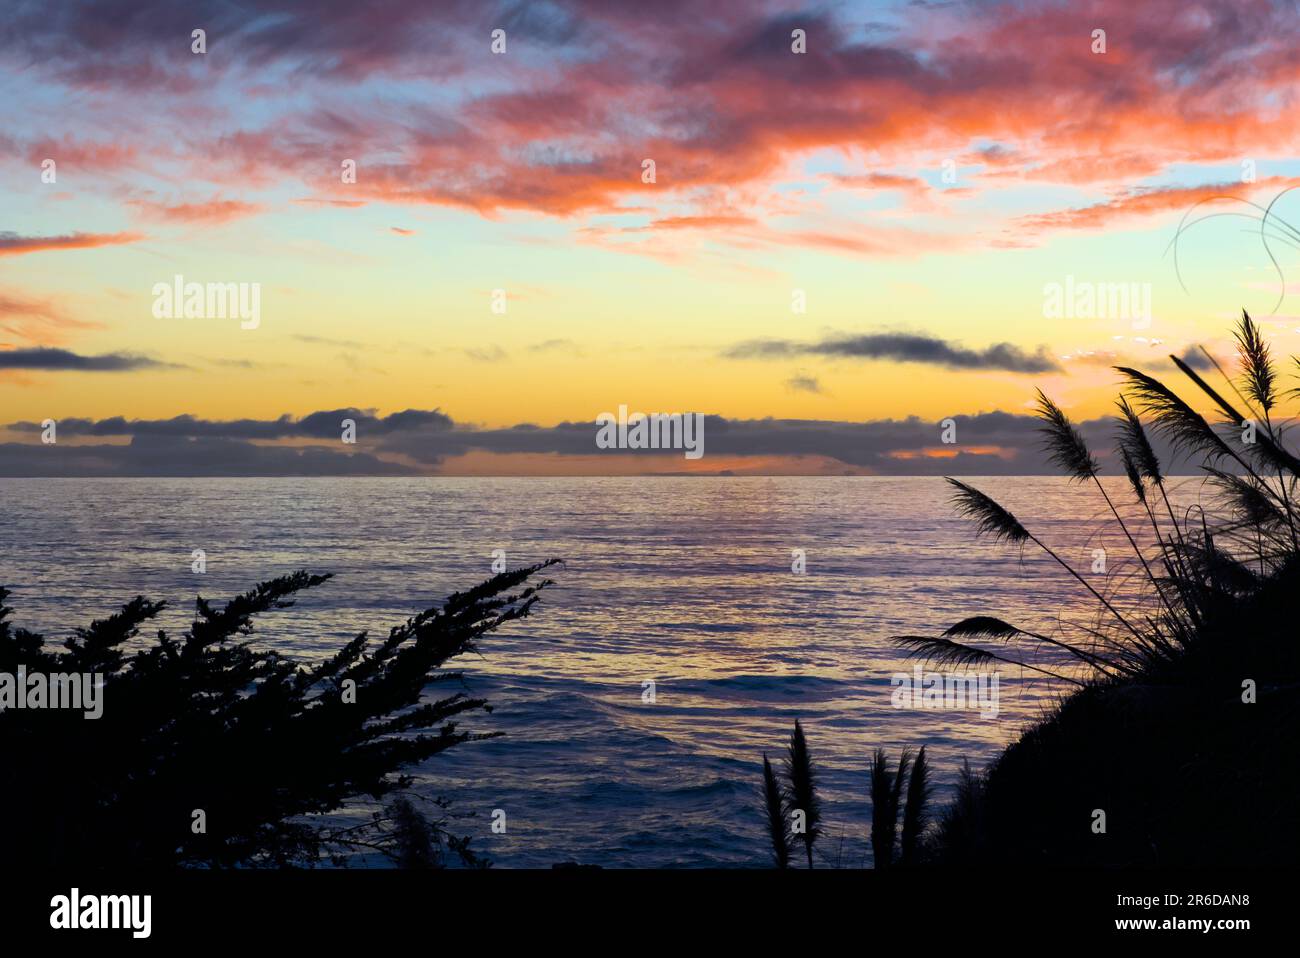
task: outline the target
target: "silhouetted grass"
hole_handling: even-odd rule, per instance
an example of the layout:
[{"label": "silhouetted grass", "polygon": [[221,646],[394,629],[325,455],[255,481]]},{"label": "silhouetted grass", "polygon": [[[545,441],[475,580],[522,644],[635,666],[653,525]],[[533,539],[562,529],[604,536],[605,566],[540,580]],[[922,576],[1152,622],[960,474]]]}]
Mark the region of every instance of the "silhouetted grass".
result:
[{"label": "silhouetted grass", "polygon": [[[1169,357],[1214,410],[1213,422],[1161,381],[1132,368],[1117,367],[1127,387],[1119,407],[1116,455],[1150,533],[1150,546],[1141,547],[1098,478],[1098,463],[1064,413],[1040,392],[1039,413],[1052,457],[1074,479],[1091,483],[1099,491],[1142,568],[1148,602],[1120,607],[1005,508],[966,483],[953,480],[956,508],[975,519],[982,535],[1039,547],[1077,581],[1106,614],[1100,625],[1049,637],[989,616],[970,617],[937,638],[901,637],[916,656],[958,666],[1008,661],[1044,672],[1025,658],[1046,646],[1072,657],[1071,679],[1079,686],[1048,718],[1029,729],[979,777],[968,772],[926,851],[929,860],[948,863],[1131,864],[1290,863],[1300,849],[1300,826],[1291,810],[1300,780],[1300,661],[1300,556],[1294,517],[1300,461],[1285,445],[1283,422],[1274,418],[1280,396],[1269,348],[1249,315],[1244,314],[1235,332],[1241,360],[1240,381],[1216,388],[1178,357]],[[1178,453],[1199,457],[1213,503],[1177,514],[1147,428],[1163,434]],[[1105,812],[1105,833],[1091,827],[1097,810]],[[997,652],[973,641],[998,641]]]},{"label": "silhouetted grass", "polygon": [[788,817],[792,824],[792,831],[795,841],[801,841],[805,848],[809,869],[814,868],[813,848],[821,832],[821,807],[816,788],[817,777],[804,733],[800,722],[796,720],[789,744],[784,767],[787,785],[786,801]]},{"label": "silhouetted grass", "polygon": [[919,859],[927,824],[928,806],[932,792],[925,746],[922,746],[912,766],[903,816],[902,837],[899,862],[902,866],[916,863]]},{"label": "silhouetted grass", "polygon": [[[870,838],[876,869],[884,869],[895,865],[913,865],[922,861],[931,792],[926,754],[923,746],[914,762],[909,748],[901,752],[897,768],[892,770],[884,749],[876,749],[869,766],[873,825]],[[817,794],[818,775],[801,723],[796,719],[783,769],[786,784],[781,784],[766,755],[763,762],[763,818],[777,868],[790,868],[793,845],[803,841],[809,869],[814,868],[814,847],[823,830],[820,798]],[[896,854],[900,805],[905,782],[907,786],[906,804],[903,810],[902,853]],[[843,835],[836,857],[836,868],[842,858]]]},{"label": "silhouetted grass", "polygon": [[773,851],[774,861],[778,868],[784,869],[789,867],[790,863],[792,839],[788,818],[786,812],[783,790],[765,753],[763,761],[764,782],[763,788],[764,805],[769,836]]}]

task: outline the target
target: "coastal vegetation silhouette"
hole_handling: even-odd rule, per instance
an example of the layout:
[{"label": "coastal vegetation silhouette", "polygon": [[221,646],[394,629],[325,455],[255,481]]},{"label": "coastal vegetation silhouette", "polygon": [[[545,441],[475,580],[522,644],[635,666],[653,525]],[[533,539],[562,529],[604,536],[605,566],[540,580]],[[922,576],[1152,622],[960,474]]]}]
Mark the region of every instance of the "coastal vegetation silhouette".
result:
[{"label": "coastal vegetation silhouette", "polygon": [[[462,675],[444,666],[477,648],[478,640],[507,623],[528,616],[552,580],[537,577],[553,560],[505,572],[414,615],[376,644],[363,631],[325,661],[305,666],[249,641],[257,615],[290,607],[296,593],[323,585],[332,577],[301,571],[263,583],[219,606],[199,597],[195,620],[180,638],[159,630],[151,643],[137,637],[166,604],[136,597],[114,615],[77,630],[56,652],[38,635],[10,625],[9,591],[0,587],[0,673],[94,673],[102,678],[103,715],[94,721],[70,709],[5,709],[0,716],[0,820],[10,823],[5,859],[34,867],[236,867],[344,864],[363,852],[383,853],[397,866],[429,869],[456,859],[473,866],[487,863],[470,849],[470,838],[454,834],[447,801],[406,794],[412,780],[404,771],[454,746],[497,735],[461,728],[463,718],[492,711],[488,702],[457,689]],[[358,824],[331,822],[329,815],[360,799],[384,805]]]},{"label": "coastal vegetation silhouette", "polygon": [[[989,669],[1008,664],[1047,673],[1071,690],[1048,715],[1028,729],[980,774],[964,763],[954,798],[926,830],[924,788],[905,813],[901,862],[955,865],[1024,864],[1084,866],[1289,865],[1300,851],[1300,826],[1291,810],[1300,778],[1300,532],[1300,460],[1287,446],[1283,403],[1300,395],[1300,389],[1287,389],[1259,327],[1245,311],[1234,332],[1241,368],[1234,378],[1202,350],[1225,384],[1217,388],[1180,357],[1169,357],[1213,410],[1208,418],[1158,379],[1130,367],[1117,367],[1126,387],[1117,402],[1115,451],[1142,527],[1127,521],[1100,478],[1101,466],[1070,419],[1040,390],[1037,410],[1047,451],[1068,477],[1097,493],[1142,570],[1138,600],[1123,603],[1104,580],[1080,571],[1006,508],[969,483],[950,478],[957,510],[975,521],[979,533],[1015,546],[1038,548],[1074,579],[1099,615],[1091,624],[1063,622],[1059,634],[1042,635],[988,614],[962,619],[936,637],[898,636],[912,655],[940,667]],[[891,778],[883,751],[871,762],[872,842],[877,869],[895,864],[896,807],[909,756],[905,752]],[[1204,504],[1178,509],[1149,429],[1202,469]],[[770,793],[763,812],[778,866],[783,857]],[[1300,373],[1300,359],[1291,357],[1291,374]]]}]

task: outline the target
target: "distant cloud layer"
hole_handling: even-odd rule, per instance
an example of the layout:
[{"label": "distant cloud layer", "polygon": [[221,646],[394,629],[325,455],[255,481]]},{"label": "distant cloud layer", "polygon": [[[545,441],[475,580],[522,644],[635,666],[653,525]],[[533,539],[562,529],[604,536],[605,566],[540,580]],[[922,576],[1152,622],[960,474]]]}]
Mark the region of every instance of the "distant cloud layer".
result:
[{"label": "distant cloud layer", "polygon": [[832,337],[816,343],[800,343],[787,340],[754,340],[738,343],[723,354],[733,359],[780,358],[809,355],[844,358],[885,359],[904,362],[924,363],[954,369],[1002,370],[1020,373],[1038,373],[1060,371],[1060,364],[1041,347],[1031,354],[1010,343],[998,343],[981,350],[972,350],[923,334],[882,333],[865,335]]},{"label": "distant cloud layer", "polygon": [[[461,426],[439,410],[407,410],[383,416],[351,407],[315,412],[307,416],[215,421],[183,415],[164,420],[88,419],[69,418],[58,421],[58,444],[41,444],[41,424],[23,421],[0,427],[16,439],[0,444],[0,476],[150,476],[403,475],[438,474],[451,458],[476,453],[583,457],[584,464],[638,456],[647,471],[676,470],[672,455],[598,450],[595,421],[483,429]],[[1055,474],[1042,452],[1037,420],[1027,415],[993,412],[954,418],[957,444],[943,444],[941,424],[915,418],[861,422],[785,419],[739,420],[710,415],[705,418],[705,456],[698,464],[722,472],[743,469],[745,461],[757,462],[759,471],[798,472],[797,463],[811,459],[830,466],[819,471],[899,475]],[[1111,451],[1114,421],[1099,419],[1078,424],[1109,472],[1116,472]],[[344,419],[356,422],[356,445],[341,442]],[[1166,447],[1157,441],[1157,448],[1171,463]]]},{"label": "distant cloud layer", "polygon": [[[128,420],[120,416],[102,419],[69,418],[58,421],[59,435],[65,437],[165,437],[198,439],[211,438],[262,441],[305,438],[324,439],[340,437],[342,420],[352,420],[360,434],[368,436],[384,436],[400,431],[443,431],[454,427],[451,418],[437,410],[407,410],[379,417],[372,412],[353,407],[314,412],[298,419],[287,415],[268,420],[246,419],[220,421],[199,419],[188,414],[160,420]],[[33,422],[16,422],[4,428],[20,433],[39,433],[42,427]]]},{"label": "distant cloud layer", "polygon": [[61,370],[105,372],[120,372],[150,368],[175,368],[168,364],[143,356],[121,353],[94,356],[80,355],[64,349],[52,348],[31,348],[4,351],[0,349],[0,369],[57,371]]}]

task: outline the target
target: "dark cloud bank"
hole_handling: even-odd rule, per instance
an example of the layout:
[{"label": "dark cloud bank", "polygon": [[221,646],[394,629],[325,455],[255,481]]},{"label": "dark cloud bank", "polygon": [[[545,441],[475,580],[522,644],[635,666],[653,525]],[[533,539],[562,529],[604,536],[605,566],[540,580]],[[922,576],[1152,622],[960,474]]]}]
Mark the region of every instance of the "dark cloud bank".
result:
[{"label": "dark cloud bank", "polygon": [[834,336],[817,343],[799,343],[786,340],[752,340],[738,344],[725,351],[724,356],[735,359],[775,359],[809,355],[839,358],[886,359],[904,362],[924,363],[952,369],[999,370],[1020,373],[1038,373],[1060,371],[1060,364],[1041,347],[1031,354],[1010,343],[998,343],[981,350],[967,349],[924,334],[881,333],[851,336]]},{"label": "dark cloud bank", "polygon": [[[356,409],[335,409],[291,419],[212,421],[185,415],[166,420],[66,419],[57,422],[57,444],[42,445],[40,423],[18,422],[2,427],[18,439],[0,444],[0,477],[156,476],[390,476],[434,473],[447,458],[474,451],[582,456],[674,456],[674,452],[601,450],[595,446],[596,422],[564,422],[550,428],[527,424],[497,430],[460,426],[438,410],[408,410],[381,417]],[[861,422],[779,419],[738,420],[706,416],[703,467],[715,458],[719,471],[735,465],[734,456],[823,457],[843,464],[844,471],[869,471],[886,475],[935,475],[1056,474],[1042,452],[1036,419],[1024,415],[996,412],[955,417],[957,445],[942,445],[940,423],[915,418]],[[1117,472],[1111,453],[1114,421],[1104,418],[1079,424],[1109,472]],[[356,421],[356,445],[341,442],[343,419]],[[920,454],[925,450],[943,449],[956,454],[942,459]],[[654,471],[663,471],[660,457]]]},{"label": "dark cloud bank", "polygon": [[120,353],[92,356],[80,355],[64,349],[44,347],[0,351],[0,369],[100,372],[122,372],[140,369],[157,368],[176,368],[169,364],[139,355]]}]

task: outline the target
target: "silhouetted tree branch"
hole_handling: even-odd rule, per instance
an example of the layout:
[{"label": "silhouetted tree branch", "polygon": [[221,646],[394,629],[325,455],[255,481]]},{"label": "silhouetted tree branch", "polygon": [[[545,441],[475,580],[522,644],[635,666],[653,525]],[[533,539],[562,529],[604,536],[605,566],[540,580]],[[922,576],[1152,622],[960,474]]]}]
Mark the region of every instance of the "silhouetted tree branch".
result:
[{"label": "silhouetted tree branch", "polygon": [[[299,572],[263,583],[219,607],[199,597],[195,621],[178,640],[159,630],[154,642],[136,652],[123,650],[165,606],[137,596],[114,615],[77,630],[58,653],[47,649],[43,637],[9,626],[8,591],[0,587],[0,672],[100,673],[104,714],[94,721],[71,709],[8,709],[0,713],[0,818],[10,826],[5,855],[31,866],[309,865],[347,852],[348,842],[392,852],[413,867],[442,863],[442,844],[473,864],[467,841],[441,834],[444,819],[426,821],[407,799],[396,800],[367,832],[322,824],[318,817],[365,797],[378,801],[412,783],[401,771],[464,742],[494,737],[459,727],[462,716],[491,710],[486,701],[462,692],[433,697],[430,688],[459,674],[443,670],[447,661],[474,649],[480,637],[530,613],[550,581],[534,579],[551,561],[500,574],[408,619],[372,649],[363,632],[322,663],[304,666],[247,642],[257,615],[291,607],[296,593],[324,584],[331,576]],[[207,819],[205,833],[194,826],[196,809]]]}]

